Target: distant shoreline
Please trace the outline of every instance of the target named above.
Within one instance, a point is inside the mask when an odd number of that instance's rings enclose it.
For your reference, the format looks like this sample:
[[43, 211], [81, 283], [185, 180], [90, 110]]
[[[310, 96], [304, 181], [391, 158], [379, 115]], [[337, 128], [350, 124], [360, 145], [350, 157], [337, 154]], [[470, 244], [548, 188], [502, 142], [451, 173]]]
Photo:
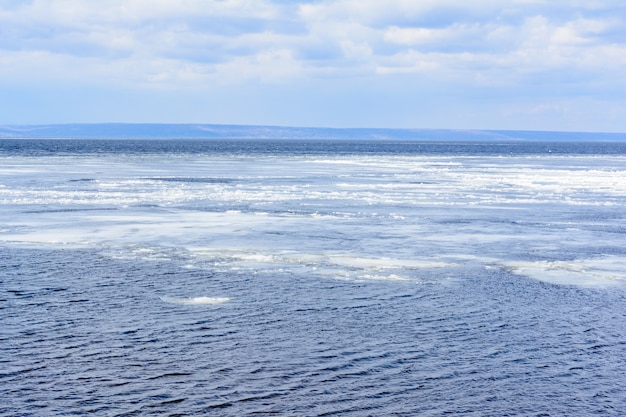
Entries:
[[537, 131], [521, 130], [431, 129], [354, 128], [292, 127], [251, 125], [188, 124], [129, 123], [83, 123], [79, 124], [13, 125], [0, 125], [0, 139], [206, 139], [291, 140], [382, 140], [448, 141], [497, 142], [520, 141], [567, 141], [622, 142], [626, 141], [626, 133]]

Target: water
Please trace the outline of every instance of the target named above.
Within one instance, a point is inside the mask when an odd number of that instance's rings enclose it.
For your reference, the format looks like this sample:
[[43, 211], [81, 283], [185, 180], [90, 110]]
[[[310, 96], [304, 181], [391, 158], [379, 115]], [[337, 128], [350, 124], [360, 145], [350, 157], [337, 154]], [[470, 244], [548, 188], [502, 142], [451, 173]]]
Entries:
[[626, 244], [626, 146], [618, 143], [478, 143], [218, 141], [53, 141], [1, 140], [0, 153], [0, 414], [9, 416], [130, 415], [438, 416], [443, 415], [624, 415], [626, 411]]

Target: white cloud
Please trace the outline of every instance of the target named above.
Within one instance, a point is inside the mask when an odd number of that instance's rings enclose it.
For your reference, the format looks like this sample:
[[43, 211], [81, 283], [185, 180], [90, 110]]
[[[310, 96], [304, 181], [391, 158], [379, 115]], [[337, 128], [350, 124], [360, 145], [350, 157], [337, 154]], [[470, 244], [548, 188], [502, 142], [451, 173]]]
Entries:
[[93, 24], [120, 24], [139, 23], [149, 20], [167, 20], [206, 16], [219, 16], [225, 18], [237, 18], [244, 16], [248, 18], [273, 19], [280, 17], [280, 8], [269, 1], [241, 0], [175, 0], [109, 0], [105, 3], [94, 3], [81, 0], [35, 0], [30, 2], [24, 2], [18, 7], [5, 10], [0, 16], [10, 14], [11, 18], [26, 22], [36, 22], [41, 23], [50, 22], [60, 26], [73, 27], [86, 27]]
[[458, 14], [473, 16], [480, 16], [492, 10], [499, 10], [503, 2], [496, 0], [475, 0], [471, 2], [455, 0], [394, 0], [390, 1], [368, 0], [338, 0], [336, 1], [324, 1], [304, 4], [300, 6], [300, 14], [306, 22], [314, 22], [336, 20], [361, 22], [369, 26], [383, 27], [399, 21], [406, 22], [427, 19], [432, 22], [434, 18], [430, 14], [437, 14], [439, 19], [447, 20], [439, 11], [444, 11], [449, 15], [454, 16]]
[[348, 40], [344, 40], [340, 42], [341, 48], [345, 57], [350, 60], [368, 60], [372, 58], [372, 49], [368, 43], [363, 41], [359, 42]]
[[295, 59], [289, 49], [278, 49], [276, 50], [266, 50], [251, 56], [239, 57], [234, 60], [219, 64], [215, 66], [216, 73], [214, 78], [217, 82], [225, 84], [236, 84], [253, 80], [260, 80], [266, 83], [280, 83], [301, 74], [302, 70], [300, 62]]
[[426, 88], [456, 93], [460, 91], [488, 91], [492, 94], [542, 94], [541, 89], [565, 96], [626, 92], [626, 7], [609, 0], [478, 0], [470, 2], [458, 0], [327, 0], [294, 2], [263, 0], [113, 0], [98, 3], [79, 0], [36, 0], [28, 2], [0, 3], [0, 84], [28, 86], [51, 84], [108, 86], [124, 89], [166, 89], [204, 92], [216, 85], [234, 88], [262, 85], [322, 85], [335, 78], [337, 87], [353, 78], [363, 79], [362, 88], [382, 89], [387, 85], [403, 85], [398, 95]]
[[[262, 1], [244, 0], [207, 1], [195, 0], [112, 0], [104, 6], [77, 0], [37, 0], [21, 7], [0, 10], [0, 22], [4, 37], [0, 44], [6, 50], [47, 52], [51, 55], [85, 57], [86, 63], [99, 56], [113, 70], [117, 60], [135, 60], [142, 65], [147, 61], [176, 60], [191, 71], [224, 75], [231, 84], [240, 73], [242, 82], [256, 77], [260, 80], [280, 79], [271, 76], [270, 67], [277, 74], [308, 77], [316, 73], [329, 71], [380, 74], [438, 71], [445, 67], [454, 72], [512, 65], [511, 71], [525, 73], [583, 64], [588, 67], [594, 64], [586, 56], [611, 62], [595, 61], [598, 67], [615, 66], [623, 60], [607, 56], [607, 52], [622, 49], [603, 41], [604, 32], [623, 30], [624, 21], [613, 16], [587, 17], [561, 2], [479, 0], [471, 3], [454, 0], [409, 1], [344, 0], [304, 3], [297, 6]], [[541, 14], [528, 15], [525, 7], [534, 12], [543, 8], [559, 17], [555, 20]], [[327, 51], [323, 60], [309, 58], [312, 48], [318, 52]], [[277, 22], [289, 22], [290, 31], [281, 31]], [[148, 64], [145, 80], [155, 79]], [[565, 11], [574, 17], [564, 21], [561, 11]], [[596, 10], [607, 3], [595, 2], [592, 7]], [[160, 80], [176, 80], [181, 78], [158, 76]], [[229, 68], [229, 72], [220, 72], [218, 68]]]
[[384, 33], [384, 40], [389, 42], [407, 45], [416, 45], [438, 41], [440, 41], [446, 36], [446, 31], [441, 29], [421, 28], [401, 28], [396, 26], [392, 26]]

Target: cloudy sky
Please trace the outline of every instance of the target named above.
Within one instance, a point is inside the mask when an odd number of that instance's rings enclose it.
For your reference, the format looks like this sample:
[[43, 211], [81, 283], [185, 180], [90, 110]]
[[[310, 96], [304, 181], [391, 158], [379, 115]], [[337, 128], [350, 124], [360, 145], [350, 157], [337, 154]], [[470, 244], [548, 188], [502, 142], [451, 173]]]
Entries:
[[245, 0], [1, 0], [0, 5], [0, 124], [68, 123], [73, 122], [164, 122], [346, 127], [445, 128], [511, 129], [626, 132], [626, 2], [619, 0]]

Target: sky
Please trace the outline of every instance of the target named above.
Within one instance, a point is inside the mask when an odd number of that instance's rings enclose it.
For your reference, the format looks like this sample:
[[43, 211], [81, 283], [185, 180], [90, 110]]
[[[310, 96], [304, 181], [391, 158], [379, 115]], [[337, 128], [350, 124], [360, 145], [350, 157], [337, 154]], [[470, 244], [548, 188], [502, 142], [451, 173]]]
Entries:
[[0, 124], [99, 123], [103, 122], [244, 124], [288, 126], [540, 130], [626, 132], [626, 2], [619, 0], [329, 0], [304, 1], [266, 0], [0, 0]]

